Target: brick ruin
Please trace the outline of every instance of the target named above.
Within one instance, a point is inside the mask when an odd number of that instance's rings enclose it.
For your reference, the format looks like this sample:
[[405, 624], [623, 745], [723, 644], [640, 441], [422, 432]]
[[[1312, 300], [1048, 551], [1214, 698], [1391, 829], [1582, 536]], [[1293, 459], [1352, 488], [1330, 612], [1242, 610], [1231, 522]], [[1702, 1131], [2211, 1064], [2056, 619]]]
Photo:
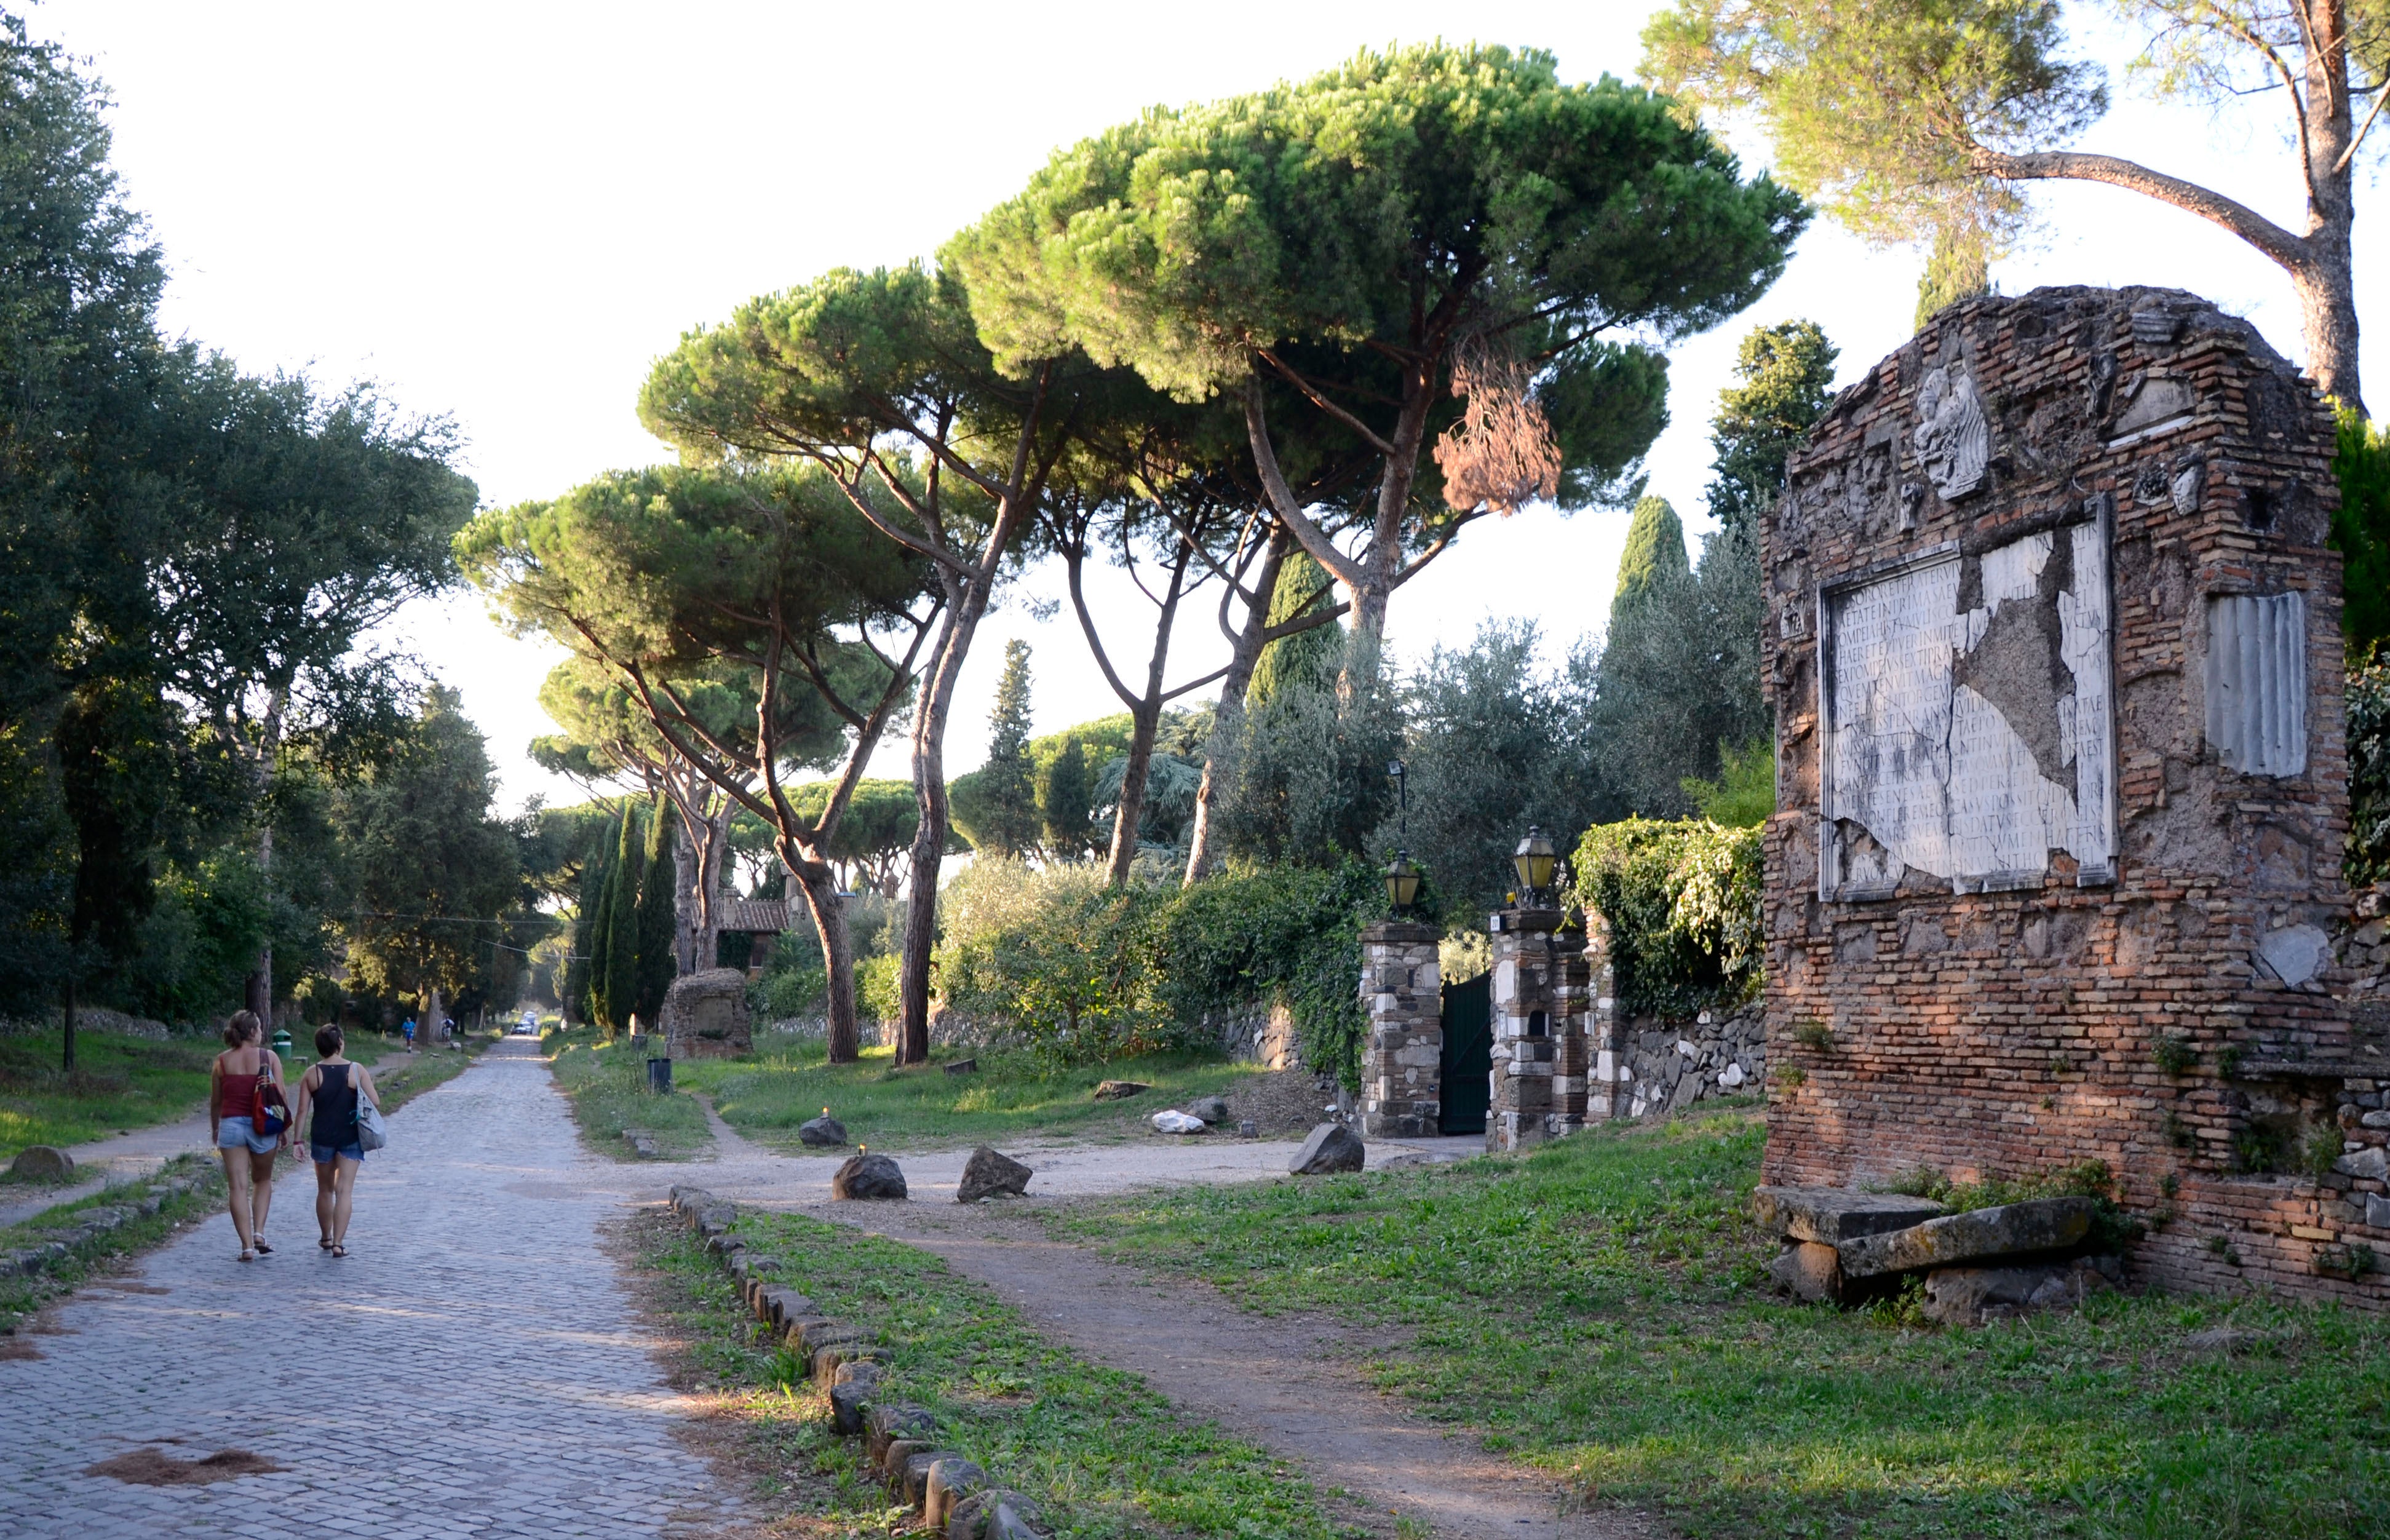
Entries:
[[1928, 1166], [1956, 1179], [2025, 1179], [2097, 1159], [2115, 1175], [2119, 1200], [2152, 1225], [2135, 1262], [2149, 1282], [2210, 1290], [2263, 1285], [2382, 1308], [2390, 1282], [2370, 1266], [2390, 1245], [2383, 1106], [2390, 1065], [2335, 945], [2351, 923], [2340, 859], [2347, 826], [2339, 558], [2324, 543], [2336, 501], [2330, 410], [2252, 327], [2180, 290], [2062, 288], [1955, 305], [1839, 397], [1800, 454], [1762, 531], [1770, 613], [1763, 655], [1778, 725], [1779, 807], [1766, 841], [1767, 1057], [1772, 1081], [1765, 1182], [1858, 1187]]

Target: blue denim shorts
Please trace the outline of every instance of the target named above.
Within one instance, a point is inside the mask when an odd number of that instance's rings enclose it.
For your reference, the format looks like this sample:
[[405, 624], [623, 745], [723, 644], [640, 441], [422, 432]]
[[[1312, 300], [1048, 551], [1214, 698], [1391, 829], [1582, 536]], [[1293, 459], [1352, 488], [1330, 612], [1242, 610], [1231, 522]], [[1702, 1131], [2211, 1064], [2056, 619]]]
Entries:
[[219, 1121], [216, 1140], [217, 1148], [226, 1149], [245, 1148], [254, 1154], [272, 1154], [278, 1149], [278, 1138], [274, 1136], [261, 1136], [255, 1132], [252, 1119], [245, 1116], [224, 1117]]
[[315, 1162], [320, 1165], [333, 1163], [335, 1156], [361, 1162], [366, 1156], [361, 1144], [353, 1142], [348, 1145], [337, 1148], [325, 1145], [311, 1145], [310, 1153]]

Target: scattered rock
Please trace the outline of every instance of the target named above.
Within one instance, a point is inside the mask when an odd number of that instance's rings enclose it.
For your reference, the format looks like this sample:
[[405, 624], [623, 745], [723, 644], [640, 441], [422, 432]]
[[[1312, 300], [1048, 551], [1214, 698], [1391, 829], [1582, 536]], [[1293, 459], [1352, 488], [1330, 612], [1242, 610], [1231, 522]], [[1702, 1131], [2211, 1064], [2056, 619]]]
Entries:
[[1780, 1290], [1809, 1303], [1839, 1301], [1844, 1291], [1839, 1252], [1834, 1246], [1812, 1240], [1792, 1240], [1786, 1245], [1771, 1267], [1771, 1279]]
[[1367, 1152], [1363, 1141], [1342, 1123], [1323, 1123], [1313, 1129], [1290, 1165], [1291, 1174], [1304, 1175], [1362, 1171]]
[[2088, 1197], [2035, 1200], [1944, 1216], [1905, 1228], [1841, 1242], [1840, 1266], [1845, 1278], [1867, 1277], [1998, 1257], [2059, 1251], [2081, 1242], [2088, 1233], [2096, 1206]]
[[826, 1113], [821, 1116], [806, 1122], [800, 1126], [798, 1136], [802, 1144], [816, 1148], [840, 1148], [849, 1143], [847, 1129], [842, 1123]]
[[766, 1285], [759, 1290], [759, 1308], [773, 1324], [785, 1329], [794, 1321], [816, 1314], [816, 1306], [810, 1299], [785, 1286]]
[[891, 1157], [866, 1153], [850, 1158], [839, 1169], [831, 1180], [832, 1200], [903, 1200], [908, 1196], [906, 1181], [898, 1164]]
[[[829, 1395], [834, 1429], [841, 1436], [853, 1436], [865, 1431], [866, 1419], [871, 1407], [870, 1398], [878, 1387], [878, 1377], [875, 1373], [867, 1378], [856, 1377], [832, 1387]], [[867, 1366], [843, 1366], [847, 1369], [859, 1370]]]
[[877, 1467], [892, 1493], [900, 1493], [906, 1466], [914, 1456], [930, 1450], [933, 1445], [926, 1436], [921, 1438], [902, 1438], [892, 1440], [882, 1452]]
[[950, 1076], [957, 1076], [976, 1073], [978, 1069], [975, 1058], [955, 1060], [944, 1066], [944, 1072]]
[[2183, 1341], [2184, 1349], [2193, 1352], [2236, 1353], [2270, 1344], [2274, 1339], [2269, 1332], [2229, 1327], [2217, 1327], [2189, 1334]]
[[983, 1145], [974, 1149], [961, 1174], [957, 1189], [958, 1202], [972, 1202], [997, 1196], [1023, 1196], [1034, 1170]]
[[900, 1499], [907, 1506], [922, 1509], [926, 1513], [929, 1483], [932, 1469], [940, 1463], [952, 1462], [961, 1465], [970, 1463], [965, 1456], [957, 1451], [941, 1449], [919, 1452], [909, 1456], [896, 1473], [893, 1483]]
[[1231, 1115], [1225, 1097], [1213, 1096], [1195, 1098], [1187, 1105], [1185, 1111], [1208, 1124], [1218, 1125], [1227, 1123]]
[[1832, 1187], [1762, 1186], [1754, 1191], [1754, 1213], [1762, 1226], [1790, 1240], [1834, 1245], [1845, 1240], [1907, 1228], [1943, 1215], [1945, 1206], [1930, 1200]]
[[19, 1180], [55, 1182], [71, 1179], [75, 1169], [75, 1161], [66, 1150], [52, 1147], [36, 1145], [27, 1147], [17, 1154], [11, 1167], [11, 1174]]
[[631, 1146], [635, 1156], [643, 1159], [659, 1158], [661, 1151], [652, 1136], [645, 1130], [624, 1129], [623, 1135], [623, 1140]]
[[981, 1540], [1046, 1540], [1046, 1531], [1036, 1522], [1038, 1511], [1027, 1498], [1016, 1493], [1006, 1492], [999, 1495], [990, 1506]]
[[868, 1457], [875, 1465], [882, 1464], [890, 1444], [900, 1439], [926, 1439], [934, 1423], [931, 1413], [925, 1408], [914, 1405], [896, 1404], [872, 1406], [867, 1421]]
[[1108, 1080], [1099, 1083], [1093, 1092], [1094, 1099], [1103, 1100], [1130, 1098], [1151, 1089], [1149, 1084], [1120, 1080]]
[[983, 1469], [969, 1459], [957, 1457], [934, 1460], [928, 1470], [921, 1505], [923, 1523], [933, 1532], [945, 1530], [954, 1510], [966, 1496], [987, 1486], [988, 1477]]
[[1259, 1124], [1257, 1120], [1247, 1119], [1240, 1122], [1238, 1125], [1239, 1136], [1256, 1139], [1259, 1136]]
[[1927, 1318], [1947, 1326], [1972, 1326], [1987, 1318], [2017, 1315], [2027, 1311], [2077, 1307], [2088, 1294], [2106, 1289], [2109, 1281], [2089, 1264], [2068, 1264], [2006, 1267], [1959, 1267], [1936, 1269], [1925, 1276], [1923, 1313]]
[[1199, 1134], [1206, 1131], [1207, 1125], [1202, 1119], [1176, 1110], [1167, 1110], [1152, 1114], [1150, 1121], [1157, 1131], [1167, 1134], [1179, 1135]]

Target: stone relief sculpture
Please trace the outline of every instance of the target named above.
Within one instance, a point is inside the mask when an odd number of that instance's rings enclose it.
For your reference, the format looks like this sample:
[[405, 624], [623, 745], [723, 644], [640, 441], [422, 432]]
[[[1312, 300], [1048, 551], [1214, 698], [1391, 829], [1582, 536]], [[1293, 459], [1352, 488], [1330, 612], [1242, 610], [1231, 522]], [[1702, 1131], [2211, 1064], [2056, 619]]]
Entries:
[[1981, 483], [1988, 458], [1988, 428], [1973, 385], [1964, 375], [1938, 367], [1926, 376], [1920, 393], [1920, 419], [1914, 433], [1915, 451], [1926, 476], [1945, 501], [1955, 499], [1973, 491]]

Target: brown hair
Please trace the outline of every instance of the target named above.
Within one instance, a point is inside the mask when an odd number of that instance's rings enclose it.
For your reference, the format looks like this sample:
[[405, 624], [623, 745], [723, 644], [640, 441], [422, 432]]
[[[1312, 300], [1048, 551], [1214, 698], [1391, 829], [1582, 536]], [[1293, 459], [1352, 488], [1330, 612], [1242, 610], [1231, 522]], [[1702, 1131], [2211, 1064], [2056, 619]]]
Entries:
[[318, 1056], [330, 1057], [340, 1053], [344, 1041], [343, 1035], [338, 1025], [328, 1023], [317, 1029], [314, 1036], [314, 1041]]
[[262, 1028], [256, 1015], [246, 1009], [235, 1012], [228, 1020], [223, 1031], [224, 1041], [236, 1049], [255, 1038], [262, 1038]]

